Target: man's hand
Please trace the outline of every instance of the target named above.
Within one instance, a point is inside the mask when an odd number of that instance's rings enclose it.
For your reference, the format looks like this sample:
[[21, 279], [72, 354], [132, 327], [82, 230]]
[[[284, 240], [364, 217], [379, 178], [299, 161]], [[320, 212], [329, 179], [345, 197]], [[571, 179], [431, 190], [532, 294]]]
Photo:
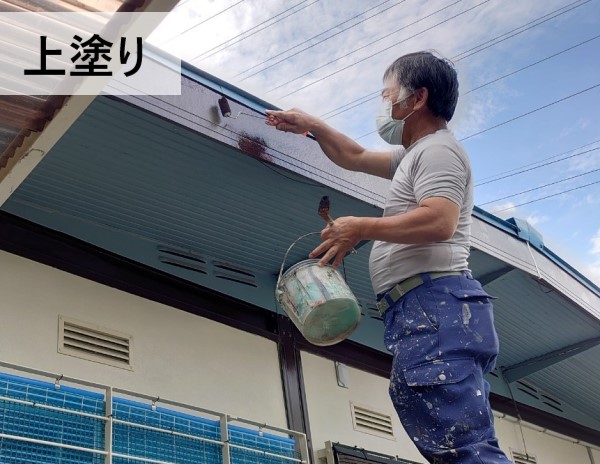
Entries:
[[310, 258], [314, 258], [324, 253], [324, 255], [319, 261], [319, 265], [325, 265], [334, 258], [333, 267], [337, 268], [341, 263], [346, 254], [352, 250], [362, 239], [361, 228], [361, 218], [353, 217], [343, 217], [337, 219], [329, 225], [321, 232], [321, 236], [323, 243], [313, 250], [309, 255]]
[[296, 108], [290, 110], [284, 111], [266, 110], [267, 118], [266, 122], [268, 125], [275, 126], [279, 131], [290, 132], [298, 134], [305, 134], [313, 129], [314, 125], [318, 123], [318, 119]]

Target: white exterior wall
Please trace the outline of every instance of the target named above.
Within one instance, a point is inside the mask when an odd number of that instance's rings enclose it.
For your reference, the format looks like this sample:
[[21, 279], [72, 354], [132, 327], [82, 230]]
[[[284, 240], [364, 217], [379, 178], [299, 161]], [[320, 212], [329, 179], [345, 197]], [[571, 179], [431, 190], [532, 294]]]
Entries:
[[[0, 252], [0, 360], [99, 383], [197, 406], [280, 427], [287, 427], [277, 349], [275, 342], [173, 308], [135, 296], [5, 252]], [[133, 371], [122, 369], [61, 354], [57, 352], [59, 314], [132, 335], [131, 347]]]
[[[287, 427], [276, 344], [270, 341], [182, 311], [123, 292], [8, 253], [0, 252], [0, 360], [100, 383], [215, 410], [278, 427]], [[389, 398], [387, 379], [348, 367], [349, 389], [338, 387], [333, 361], [302, 352], [302, 365], [314, 452], [324, 448], [328, 440], [425, 463], [401, 426]], [[61, 354], [57, 352], [59, 314], [132, 335], [133, 371], [126, 370]], [[592, 449], [593, 463], [585, 447], [524, 426], [523, 430], [528, 452], [537, 457], [538, 464], [600, 464], [600, 450]], [[395, 441], [353, 430], [350, 408], [352, 402], [392, 416], [395, 434]], [[511, 420], [496, 418], [496, 429], [502, 448], [508, 453], [511, 449], [524, 452], [519, 426]]]
[[[381, 377], [348, 367], [349, 388], [338, 387], [334, 363], [327, 359], [303, 352], [302, 362], [314, 454], [324, 448], [327, 441], [336, 442], [402, 458], [422, 463], [426, 463], [400, 424], [388, 394], [389, 381]], [[537, 457], [537, 464], [600, 464], [599, 452], [596, 448], [592, 450], [595, 463], [591, 461], [586, 447], [558, 437], [524, 426], [523, 430], [528, 453]], [[393, 416], [395, 440], [386, 439], [353, 430], [350, 406], [351, 402], [368, 407], [373, 410]], [[508, 419], [495, 418], [496, 432], [502, 449], [510, 456], [511, 449], [523, 453], [523, 442], [518, 424]]]
[[[301, 360], [306, 391], [306, 396], [311, 432], [313, 451], [315, 453], [324, 448], [327, 441], [337, 442], [381, 453], [400, 457], [422, 463], [426, 463], [402, 427], [388, 394], [389, 381], [385, 378], [348, 367], [349, 389], [338, 386], [334, 362], [303, 351]], [[393, 417], [395, 440], [379, 437], [354, 430], [351, 413], [351, 402]]]

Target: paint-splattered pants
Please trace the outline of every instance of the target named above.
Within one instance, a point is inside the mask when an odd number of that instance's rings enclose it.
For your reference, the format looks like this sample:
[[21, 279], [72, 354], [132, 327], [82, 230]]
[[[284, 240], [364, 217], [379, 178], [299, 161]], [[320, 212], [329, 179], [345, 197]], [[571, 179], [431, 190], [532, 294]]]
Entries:
[[461, 276], [450, 276], [431, 280], [428, 274], [423, 274], [425, 283], [411, 291], [394, 304], [384, 315], [386, 347], [394, 354], [390, 385], [390, 395], [403, 426], [423, 456], [431, 463], [491, 464], [511, 462], [498, 447], [493, 424], [493, 416], [488, 399], [489, 385], [482, 376], [493, 369], [498, 351], [498, 340], [493, 321], [491, 298], [469, 272]]

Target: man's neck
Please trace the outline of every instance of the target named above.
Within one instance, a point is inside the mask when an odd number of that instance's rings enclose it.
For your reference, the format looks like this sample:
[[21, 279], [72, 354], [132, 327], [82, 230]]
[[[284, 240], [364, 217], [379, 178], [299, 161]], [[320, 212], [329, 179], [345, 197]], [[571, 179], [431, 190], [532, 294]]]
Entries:
[[438, 130], [447, 129], [447, 123], [443, 119], [437, 118], [427, 118], [419, 121], [415, 121], [415, 127], [411, 134], [406, 134], [410, 136], [405, 146], [408, 148], [425, 136], [430, 135], [438, 131]]

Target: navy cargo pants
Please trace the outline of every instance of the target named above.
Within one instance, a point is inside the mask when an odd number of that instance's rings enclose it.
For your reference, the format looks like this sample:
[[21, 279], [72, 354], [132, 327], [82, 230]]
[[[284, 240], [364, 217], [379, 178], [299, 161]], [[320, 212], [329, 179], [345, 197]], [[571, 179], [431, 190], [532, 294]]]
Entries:
[[386, 348], [394, 355], [390, 384], [390, 396], [403, 426], [423, 456], [431, 463], [490, 464], [511, 462], [500, 449], [494, 432], [493, 415], [488, 399], [489, 385], [483, 376], [494, 368], [499, 346], [493, 322], [491, 298], [468, 272], [463, 275], [449, 276], [432, 280], [427, 273], [422, 275], [424, 283], [406, 294], [385, 312], [384, 316]]

